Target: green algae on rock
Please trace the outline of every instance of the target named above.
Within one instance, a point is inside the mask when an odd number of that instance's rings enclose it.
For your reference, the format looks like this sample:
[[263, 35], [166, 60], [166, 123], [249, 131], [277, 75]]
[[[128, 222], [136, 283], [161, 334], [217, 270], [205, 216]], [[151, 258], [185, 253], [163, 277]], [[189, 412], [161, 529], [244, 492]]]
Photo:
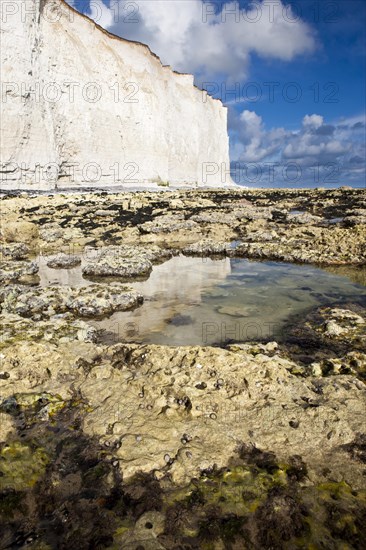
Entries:
[[[281, 549], [330, 547], [335, 549], [348, 544], [358, 550], [362, 548], [363, 519], [366, 512], [366, 490], [354, 490], [345, 482], [327, 481], [317, 485], [310, 481], [306, 465], [300, 456], [290, 456], [288, 462], [280, 462], [274, 453], [246, 444], [239, 444], [225, 467], [218, 468], [214, 465], [181, 487], [175, 485], [167, 473], [158, 479], [154, 473], [137, 473], [127, 481], [123, 478], [123, 465], [115, 458], [116, 446], [101, 445], [94, 437], [86, 436], [82, 429], [82, 418], [88, 414], [89, 405], [80, 393], [65, 401], [51, 419], [39, 415], [39, 399], [61, 402], [59, 396], [24, 394], [13, 398], [20, 406], [7, 409], [14, 419], [17, 431], [12, 440], [2, 444], [0, 469], [2, 473], [0, 493], [1, 545], [30, 545], [35, 548], [55, 548], [64, 547], [117, 549], [139, 547], [169, 549], [181, 546], [191, 549], [200, 548], [246, 548]], [[10, 455], [16, 468], [10, 472], [8, 466]], [[24, 426], [23, 413], [27, 416], [28, 425]], [[14, 474], [20, 472], [14, 483]]]
[[[365, 407], [365, 314], [361, 302], [322, 303], [292, 323], [284, 341], [230, 342], [226, 349], [197, 346], [174, 347], [132, 344], [103, 345], [99, 331], [77, 317], [93, 317], [140, 305], [142, 296], [119, 283], [100, 281], [87, 287], [24, 286], [18, 283], [38, 283], [35, 255], [67, 253], [56, 266], [70, 267], [70, 254], [87, 254], [86, 276], [132, 278], [147, 277], [154, 265], [180, 252], [198, 256], [253, 257], [332, 265], [365, 265], [365, 193], [361, 191], [322, 190], [199, 190], [158, 194], [141, 193], [3, 197], [1, 238], [2, 276], [7, 287], [0, 293], [4, 336], [1, 341], [0, 514], [0, 547], [107, 549], [144, 549], [282, 550], [326, 548], [363, 550], [363, 532], [366, 514], [364, 413]], [[178, 331], [191, 324], [191, 316], [177, 312], [165, 316]], [[229, 313], [235, 317], [248, 314], [238, 303]]]
[[[62, 252], [71, 254], [89, 244], [100, 246], [134, 244], [160, 244], [164, 247], [181, 248], [208, 238], [216, 242], [229, 242], [240, 238], [243, 242], [237, 253], [241, 257], [262, 258], [329, 265], [366, 264], [366, 233], [364, 220], [365, 194], [363, 190], [260, 190], [238, 189], [234, 190], [210, 190], [170, 191], [159, 194], [144, 192], [138, 194], [126, 193], [122, 195], [105, 193], [41, 196], [28, 199], [20, 197], [8, 197], [3, 200], [2, 210], [4, 239], [8, 243], [14, 237], [5, 229], [12, 224], [17, 211], [21, 212], [25, 225], [17, 227], [17, 242], [29, 242], [30, 227], [36, 230], [29, 245], [43, 253]], [[110, 212], [110, 216], [95, 217], [95, 210]], [[352, 223], [343, 222], [352, 216]], [[294, 210], [299, 210], [301, 214], [293, 214]], [[328, 222], [339, 219], [337, 223]]]

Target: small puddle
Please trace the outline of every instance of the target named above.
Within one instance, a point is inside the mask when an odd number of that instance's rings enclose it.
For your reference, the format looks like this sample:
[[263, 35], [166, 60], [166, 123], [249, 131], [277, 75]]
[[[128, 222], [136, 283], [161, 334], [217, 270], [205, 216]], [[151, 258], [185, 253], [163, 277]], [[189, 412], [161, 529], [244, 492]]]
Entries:
[[290, 211], [289, 209], [289, 215], [301, 215], [307, 212], [304, 210], [295, 209], [291, 209]]
[[[283, 340], [282, 329], [291, 315], [304, 313], [316, 306], [338, 304], [343, 301], [366, 304], [366, 268], [331, 267], [324, 270], [316, 267], [274, 262], [256, 262], [243, 259], [217, 259], [177, 256], [155, 267], [147, 281], [126, 283], [144, 295], [144, 303], [140, 308], [126, 312], [118, 312], [103, 320], [87, 320], [91, 325], [103, 330], [102, 341], [108, 344], [122, 341], [168, 345], [220, 345], [229, 340], [242, 341], [261, 339]], [[40, 258], [40, 285], [47, 286], [53, 284], [76, 286], [91, 284], [82, 275], [81, 270], [90, 255], [82, 258], [82, 265], [72, 269], [51, 269], [46, 266], [48, 258]]]

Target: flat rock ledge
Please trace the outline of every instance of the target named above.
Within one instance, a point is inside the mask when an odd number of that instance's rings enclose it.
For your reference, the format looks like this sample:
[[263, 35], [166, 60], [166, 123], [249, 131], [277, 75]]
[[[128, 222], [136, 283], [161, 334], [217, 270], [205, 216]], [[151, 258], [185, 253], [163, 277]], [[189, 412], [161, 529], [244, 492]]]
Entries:
[[63, 287], [27, 288], [17, 285], [7, 287], [0, 291], [0, 304], [3, 314], [8, 313], [36, 319], [49, 318], [54, 315], [69, 312], [79, 317], [99, 317], [109, 315], [117, 311], [124, 311], [138, 307], [143, 303], [143, 296], [135, 290], [118, 283], [112, 283], [106, 286], [94, 284], [83, 287]]
[[[228, 345], [226, 349], [210, 347], [176, 347], [120, 343], [106, 346], [104, 336], [92, 325], [93, 319], [140, 306], [143, 296], [122, 282], [148, 277], [154, 265], [177, 254], [255, 258], [326, 265], [366, 265], [365, 196], [364, 190], [318, 190], [237, 190], [110, 194], [106, 193], [45, 196], [6, 196], [2, 202], [0, 279], [4, 286], [0, 293], [2, 336], [0, 343], [0, 548], [26, 547], [35, 550], [59, 548], [149, 550], [161, 549], [212, 550], [285, 550], [318, 548], [363, 550], [366, 509], [366, 437], [363, 418], [366, 405], [366, 313], [360, 304], [342, 303], [329, 307], [320, 306], [296, 322], [291, 318], [286, 342], [245, 342]], [[56, 255], [47, 266], [64, 270], [80, 264], [84, 276], [98, 281], [83, 287], [39, 287], [37, 255]], [[246, 313], [234, 307], [224, 311], [234, 319]], [[175, 320], [177, 327], [187, 321], [183, 316]]]
[[[365, 220], [366, 204], [365, 191], [361, 189], [309, 190], [262, 190], [239, 189], [235, 190], [207, 190], [166, 192], [159, 194], [146, 192], [115, 194], [102, 193], [43, 196], [8, 196], [2, 200], [1, 252], [3, 260], [30, 259], [31, 255], [63, 254], [74, 256], [88, 247], [100, 248], [125, 247], [125, 263], [112, 250], [105, 251], [104, 258], [88, 262], [86, 273], [97, 276], [115, 276], [120, 277], [147, 276], [150, 268], [148, 261], [155, 261], [138, 252], [132, 253], [127, 247], [146, 248], [158, 246], [163, 251], [184, 251], [194, 254], [214, 254], [225, 246], [227, 255], [257, 259], [309, 263], [324, 265], [366, 265], [366, 227]], [[95, 211], [103, 211], [105, 215], [96, 217]], [[236, 242], [235, 249], [230, 251], [231, 242]], [[211, 241], [212, 245], [206, 247], [206, 241]]]
[[61, 253], [47, 262], [47, 266], [54, 269], [70, 269], [76, 267], [81, 264], [81, 256], [63, 254]]
[[123, 279], [129, 279], [143, 277], [147, 277], [151, 272], [153, 267], [153, 263], [168, 259], [172, 256], [172, 252], [160, 248], [156, 246], [147, 248], [128, 246], [111, 246], [97, 250], [95, 259], [90, 259], [82, 269], [83, 275], [87, 277], [117, 277]]
[[[48, 548], [48, 535], [40, 529], [50, 509], [57, 527], [56, 538], [60, 546], [71, 536], [79, 548], [94, 544], [100, 536], [106, 537], [103, 547], [112, 549], [137, 547], [171, 549], [184, 542], [188, 548], [228, 548], [228, 539], [233, 548], [242, 548], [249, 535], [253, 548], [300, 548], [298, 538], [321, 548], [332, 539], [336, 545], [349, 544], [349, 531], [339, 530], [339, 517], [351, 527], [351, 548], [361, 548], [366, 491], [364, 485], [365, 460], [364, 412], [366, 403], [366, 386], [353, 375], [302, 378], [291, 373], [296, 364], [282, 357], [274, 343], [253, 353], [251, 349], [238, 347], [228, 351], [216, 348], [122, 345], [104, 347], [83, 339], [50, 341], [20, 338], [2, 349], [0, 424], [2, 498], [14, 519], [2, 529], [3, 540], [12, 540], [12, 529], [22, 532], [25, 525]], [[37, 512], [30, 517], [14, 509], [14, 502], [34, 504]], [[62, 528], [66, 511], [68, 524]]]

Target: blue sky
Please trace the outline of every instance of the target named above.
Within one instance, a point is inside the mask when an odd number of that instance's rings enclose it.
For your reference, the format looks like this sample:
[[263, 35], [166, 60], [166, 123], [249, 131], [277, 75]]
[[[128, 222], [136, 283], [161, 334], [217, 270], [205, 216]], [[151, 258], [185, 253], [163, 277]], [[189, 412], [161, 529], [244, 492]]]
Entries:
[[103, 27], [118, 35], [144, 42], [168, 64], [178, 71], [194, 73], [197, 86], [206, 88], [216, 97], [220, 97], [229, 109], [229, 129], [233, 174], [236, 181], [255, 186], [311, 186], [334, 187], [341, 185], [366, 186], [365, 138], [366, 56], [366, 3], [362, 0], [265, 0], [232, 2], [197, 0], [68, 0], [75, 8], [91, 16]]

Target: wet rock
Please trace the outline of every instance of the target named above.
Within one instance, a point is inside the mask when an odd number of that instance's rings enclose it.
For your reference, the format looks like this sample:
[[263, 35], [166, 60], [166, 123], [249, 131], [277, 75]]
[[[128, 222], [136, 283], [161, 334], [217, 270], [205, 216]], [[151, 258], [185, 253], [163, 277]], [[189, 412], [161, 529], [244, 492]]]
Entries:
[[358, 332], [366, 323], [365, 319], [361, 316], [351, 311], [338, 308], [329, 309], [329, 308], [322, 311], [327, 317], [324, 326], [324, 335], [330, 338], [342, 336], [351, 332]]
[[287, 221], [291, 223], [311, 225], [317, 225], [323, 221], [321, 217], [312, 215], [310, 213], [304, 212], [306, 213], [298, 213], [291, 214], [290, 212], [287, 216]]
[[39, 478], [44, 474], [47, 465], [48, 459], [46, 452], [41, 449], [32, 450], [31, 446], [21, 444], [19, 441], [12, 444], [5, 444], [0, 451], [0, 473], [1, 483], [3, 487], [10, 486], [14, 491], [33, 486]]
[[[170, 191], [159, 194], [139, 193], [138, 197], [132, 193], [124, 193], [123, 199], [119, 194], [80, 194], [32, 197], [32, 201], [19, 197], [6, 198], [2, 210], [5, 229], [12, 224], [21, 209], [24, 223], [30, 223], [36, 232], [29, 243], [49, 253], [57, 252], [70, 243], [81, 248], [88, 243], [94, 242], [98, 245], [141, 242], [150, 243], [161, 243], [166, 248], [184, 247], [205, 237], [217, 243], [221, 243], [241, 238], [252, 246], [243, 246], [238, 253], [247, 257], [325, 264], [364, 264], [366, 244], [365, 225], [361, 223], [365, 208], [363, 190], [241, 190]], [[353, 217], [357, 218], [355, 225], [348, 223], [325, 226], [323, 222], [335, 218], [348, 218]], [[289, 211], [299, 210], [290, 224], [287, 218]], [[106, 215], [95, 217], [95, 211], [101, 211]], [[323, 220], [318, 225], [316, 218]], [[16, 242], [26, 242], [20, 238]]]
[[97, 210], [94, 215], [97, 217], [110, 217], [114, 215], [113, 211], [109, 210]]
[[242, 220], [272, 220], [272, 209], [264, 207], [247, 206], [243, 205], [239, 210], [235, 208], [234, 213], [237, 219]]
[[183, 214], [174, 216], [168, 215], [159, 216], [155, 218], [154, 221], [144, 223], [140, 226], [140, 230], [144, 233], [151, 233], [155, 234], [166, 233], [171, 233], [179, 231], [190, 231], [199, 229], [199, 225], [194, 221], [189, 220], [185, 220]]
[[123, 245], [124, 246], [113, 246], [100, 249], [97, 253], [95, 258], [89, 260], [82, 270], [83, 275], [90, 277], [118, 277], [124, 279], [128, 279], [148, 276], [152, 270], [153, 263], [166, 259], [172, 256], [172, 252], [158, 247], [154, 247], [146, 248]]
[[191, 216], [189, 219], [200, 224], [223, 224], [231, 226], [234, 225], [234, 226], [238, 224], [238, 219], [235, 213], [229, 214], [218, 213], [214, 211], [204, 211], [204, 212]]
[[46, 287], [27, 290], [19, 286], [13, 286], [7, 287], [0, 292], [0, 301], [3, 312], [19, 315], [23, 317], [38, 318], [49, 318], [54, 315], [69, 312], [78, 317], [98, 317], [111, 314], [116, 311], [125, 311], [141, 305], [144, 297], [137, 291], [118, 283], [112, 283], [106, 286], [94, 284], [83, 287]]
[[48, 242], [53, 242], [58, 240], [62, 238], [64, 233], [64, 232], [63, 228], [59, 225], [55, 223], [51, 224], [49, 224], [45, 226], [40, 229], [40, 237], [43, 241]]
[[[29, 329], [30, 340], [23, 340], [19, 330], [16, 341], [3, 349], [3, 369], [12, 376], [2, 382], [2, 407], [18, 424], [20, 433], [25, 434], [20, 447], [14, 446], [17, 469], [27, 460], [18, 489], [27, 487], [36, 500], [37, 522], [47, 513], [58, 524], [57, 537], [62, 541], [82, 525], [82, 536], [95, 543], [95, 528], [120, 548], [150, 547], [157, 541], [162, 548], [172, 548], [172, 539], [189, 541], [192, 547], [201, 547], [208, 542], [242, 545], [248, 538], [259, 547], [269, 547], [267, 536], [280, 548], [301, 536], [309, 536], [321, 546], [328, 536], [318, 525], [330, 526], [316, 508], [313, 515], [313, 502], [325, 510], [327, 502], [334, 502], [343, 513], [359, 510], [363, 497], [353, 496], [345, 483], [315, 489], [326, 462], [330, 479], [340, 477], [362, 492], [362, 460], [350, 460], [348, 450], [339, 447], [340, 440], [355, 442], [362, 429], [366, 392], [355, 387], [352, 376], [347, 377], [349, 388], [340, 385], [336, 390], [334, 376], [322, 380], [321, 407], [303, 406], [314, 401], [314, 381], [293, 376], [285, 359], [269, 354], [277, 347], [273, 345], [255, 355], [239, 347], [233, 352], [216, 348], [119, 345], [108, 348], [85, 342], [36, 339]], [[76, 416], [78, 405], [64, 402], [78, 387], [82, 392], [82, 415]], [[41, 444], [47, 440], [46, 461], [42, 462]], [[362, 442], [351, 448], [358, 454], [362, 451]], [[179, 400], [189, 402], [191, 407], [179, 406]], [[242, 443], [244, 434], [254, 442]], [[64, 522], [65, 502], [69, 514]], [[353, 538], [359, 528], [353, 526]]]
[[[202, 256], [216, 254], [326, 264], [365, 264], [364, 194], [361, 190], [217, 190], [154, 194], [92, 194], [45, 197], [4, 197], [4, 228], [20, 214], [28, 226], [9, 227], [2, 253], [9, 267], [0, 296], [2, 305], [0, 446], [1, 462], [0, 516], [1, 546], [96, 548], [226, 548], [278, 548], [348, 546], [361, 549], [365, 513], [363, 433], [366, 385], [365, 313], [360, 306], [321, 307], [293, 323], [285, 344], [253, 342], [231, 345], [227, 349], [119, 344], [109, 347], [98, 344], [98, 331], [74, 317], [107, 315], [119, 308], [138, 306], [139, 296], [122, 285], [91, 285], [88, 289], [32, 288], [8, 284], [27, 268], [25, 243], [33, 252], [33, 243], [56, 254], [71, 242], [80, 252], [86, 243], [105, 249], [100, 255], [96, 249], [87, 262], [97, 269], [106, 264], [103, 276], [148, 272], [153, 264], [168, 259], [176, 248]], [[288, 212], [303, 209], [312, 213], [299, 219], [288, 218]], [[2, 482], [11, 483], [11, 460], [19, 484], [12, 488]], [[321, 222], [340, 217], [349, 218], [341, 225]], [[189, 322], [182, 315], [171, 320], [179, 325]], [[234, 251], [228, 243], [241, 240]]]
[[47, 262], [47, 266], [51, 268], [58, 269], [68, 269], [73, 268], [81, 264], [81, 259], [79, 256], [63, 254], [58, 254], [58, 255]]
[[352, 459], [359, 461], [366, 464], [366, 434], [362, 433], [357, 436], [354, 441], [342, 446], [341, 448], [348, 452]]
[[0, 282], [7, 284], [15, 282], [21, 282], [26, 281], [38, 273], [39, 267], [36, 262], [12, 261], [2, 261], [0, 264]]
[[364, 208], [354, 208], [353, 210], [347, 211], [344, 220], [345, 225], [348, 226], [352, 227], [358, 225], [365, 225], [366, 223], [366, 209]]
[[276, 231], [260, 230], [258, 231], [248, 232], [245, 237], [247, 242], [265, 242], [274, 241], [279, 239], [279, 237]]
[[237, 343], [228, 345], [227, 349], [233, 352], [242, 351], [254, 356], [261, 354], [268, 356], [272, 356], [279, 351], [279, 344], [276, 342], [269, 342], [265, 344], [256, 342], [250, 343]]
[[[33, 341], [38, 342], [42, 340], [48, 343], [62, 343], [76, 341], [93, 342], [97, 340], [98, 332], [95, 328], [82, 321], [68, 318], [56, 317], [46, 321], [38, 321], [35, 324], [32, 319], [28, 319], [12, 314], [0, 314], [0, 321], [2, 328], [2, 338], [0, 342], [1, 349], [5, 349], [7, 346], [24, 341]], [[47, 366], [44, 367], [47, 372]]]
[[356, 264], [364, 264], [366, 260], [366, 232], [365, 227], [359, 227], [349, 230], [338, 227], [326, 228], [312, 226], [306, 227], [291, 227], [278, 231], [272, 243], [267, 239], [261, 240], [261, 232], [248, 231], [248, 236], [230, 255], [236, 257], [243, 257], [278, 260], [290, 262], [296, 262], [329, 265]]
[[66, 308], [75, 314], [84, 317], [95, 317], [107, 315], [117, 311], [125, 311], [140, 306], [143, 302], [143, 296], [138, 292], [119, 285], [115, 283], [106, 288], [96, 285], [92, 285], [80, 290], [78, 295], [72, 294], [66, 298], [65, 302]]
[[223, 242], [217, 242], [207, 239], [205, 239], [200, 241], [193, 243], [185, 247], [182, 251], [184, 255], [191, 256], [207, 256], [222, 255], [226, 255], [226, 251], [230, 248], [230, 244]]
[[185, 315], [177, 314], [172, 318], [166, 321], [168, 323], [174, 326], [185, 326], [193, 324], [194, 320], [189, 315]]
[[326, 336], [331, 337], [335, 337], [340, 335], [344, 333], [346, 331], [341, 326], [337, 324], [335, 320], [331, 320], [326, 322], [325, 333]]
[[[366, 381], [366, 334], [365, 311], [360, 305], [348, 304], [354, 309], [347, 309], [340, 307], [317, 307], [302, 319], [290, 320], [284, 330], [286, 337], [286, 343], [284, 353], [303, 364], [301, 370], [292, 372], [297, 375], [306, 376], [323, 376], [354, 375]], [[303, 349], [307, 350], [306, 357], [302, 357]]]
[[246, 307], [235, 306], [231, 306], [227, 305], [229, 306], [219, 306], [215, 308], [218, 313], [223, 315], [227, 315], [231, 317], [240, 318], [242, 318], [250, 316], [251, 312], [250, 308]]
[[30, 250], [28, 246], [24, 243], [4, 243], [0, 245], [0, 256], [1, 260], [22, 260], [26, 258], [29, 254]]

